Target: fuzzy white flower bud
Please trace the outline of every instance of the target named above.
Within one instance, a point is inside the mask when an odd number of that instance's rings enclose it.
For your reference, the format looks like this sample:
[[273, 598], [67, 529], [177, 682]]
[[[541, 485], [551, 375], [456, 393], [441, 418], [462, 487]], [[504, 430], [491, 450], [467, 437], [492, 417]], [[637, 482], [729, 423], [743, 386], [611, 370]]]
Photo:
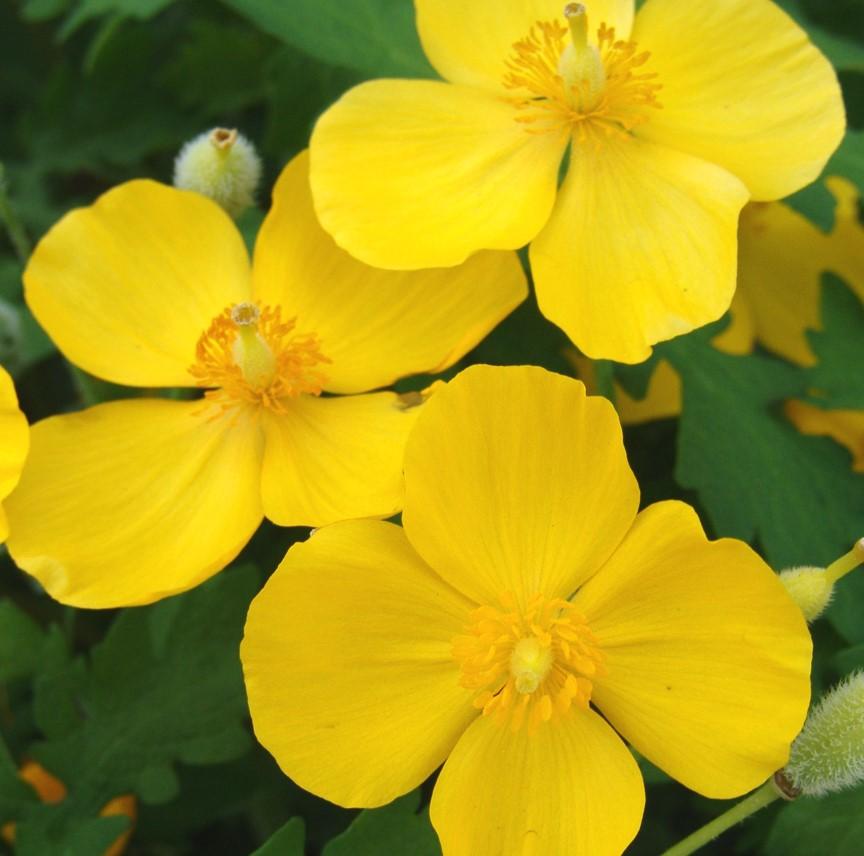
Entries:
[[811, 712], [801, 733], [792, 746], [789, 762], [783, 772], [786, 779], [800, 794], [820, 796], [856, 785], [864, 780], [864, 671], [851, 676], [828, 692]]
[[825, 568], [813, 567], [796, 567], [780, 572], [780, 579], [789, 594], [801, 610], [807, 622], [812, 622], [821, 615], [830, 603], [833, 596], [834, 585], [828, 580]]
[[261, 163], [253, 145], [235, 129], [216, 128], [196, 137], [184, 145], [175, 162], [174, 175], [174, 185], [179, 188], [198, 192], [214, 200], [235, 218], [254, 203], [254, 195], [261, 177]]

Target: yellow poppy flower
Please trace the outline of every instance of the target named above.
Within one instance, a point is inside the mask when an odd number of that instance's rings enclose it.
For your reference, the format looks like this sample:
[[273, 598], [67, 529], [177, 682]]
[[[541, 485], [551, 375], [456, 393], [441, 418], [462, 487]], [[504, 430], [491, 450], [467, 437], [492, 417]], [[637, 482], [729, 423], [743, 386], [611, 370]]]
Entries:
[[0, 366], [0, 544], [5, 541], [9, 533], [8, 522], [2, 501], [11, 493], [17, 484], [28, 452], [29, 442], [29, 432], [26, 419], [20, 410], [12, 379], [4, 369]]
[[[338, 244], [368, 263], [395, 269], [455, 265], [480, 248], [514, 249], [531, 241], [531, 264], [540, 308], [588, 356], [635, 363], [648, 357], [651, 345], [713, 321], [727, 310], [735, 289], [736, 221], [745, 201], [781, 198], [815, 179], [843, 136], [845, 122], [841, 93], [832, 67], [797, 25], [770, 0], [648, 0], [634, 17], [634, 0], [589, 0], [584, 4], [545, 0], [502, 3], [495, 0], [415, 0], [418, 30], [428, 58], [447, 82], [386, 80], [367, 82], [349, 91], [318, 120], [311, 142], [313, 196], [321, 222]], [[559, 167], [569, 146], [569, 166], [559, 191]]]
[[255, 734], [294, 781], [314, 793], [343, 806], [378, 806], [419, 785], [444, 761], [432, 798], [431, 817], [447, 856], [536, 853], [600, 856], [622, 852], [639, 827], [645, 801], [637, 764], [617, 732], [642, 754], [690, 788], [713, 798], [731, 797], [755, 787], [783, 765], [808, 708], [811, 643], [803, 618], [775, 575], [746, 544], [730, 539], [708, 542], [691, 507], [679, 502], [660, 502], [637, 514], [640, 492], [626, 460], [617, 416], [607, 400], [586, 396], [582, 383], [532, 367], [497, 368], [478, 366], [467, 369], [427, 403], [413, 428], [406, 450], [404, 528], [380, 521], [348, 521], [324, 528], [292, 548], [250, 608], [241, 654]]
[[[17, 775], [34, 789], [41, 802], [48, 804], [62, 803], [67, 797], [67, 789], [64, 783], [37, 762], [29, 760], [22, 765]], [[99, 812], [100, 817], [123, 815], [128, 817], [133, 825], [137, 817], [137, 799], [132, 795], [124, 795], [110, 800]], [[105, 851], [104, 856], [119, 856], [124, 853], [132, 834], [131, 824], [129, 829], [120, 835]], [[9, 844], [15, 844], [17, 830], [15, 822], [8, 822], [0, 830], [0, 836]]]
[[52, 417], [33, 426], [30, 458], [8, 508], [12, 534], [7, 547], [18, 565], [36, 577], [54, 598], [75, 606], [104, 607], [145, 603], [194, 586], [230, 562], [265, 517], [280, 525], [322, 525], [346, 518], [391, 515], [400, 508], [403, 443], [417, 413], [392, 392], [365, 393], [407, 374], [445, 369], [460, 357], [526, 296], [525, 277], [515, 254], [488, 252], [455, 269], [404, 274], [371, 269], [339, 250], [316, 222], [308, 188], [308, 160], [304, 153], [286, 167], [274, 190], [274, 204], [259, 233], [251, 269], [242, 239], [227, 215], [210, 199], [149, 181], [132, 181], [108, 192], [90, 207], [69, 213], [39, 243], [24, 275], [27, 304], [70, 361], [111, 382], [148, 387], [198, 386], [210, 389], [203, 400], [136, 399], [105, 403], [75, 414]]

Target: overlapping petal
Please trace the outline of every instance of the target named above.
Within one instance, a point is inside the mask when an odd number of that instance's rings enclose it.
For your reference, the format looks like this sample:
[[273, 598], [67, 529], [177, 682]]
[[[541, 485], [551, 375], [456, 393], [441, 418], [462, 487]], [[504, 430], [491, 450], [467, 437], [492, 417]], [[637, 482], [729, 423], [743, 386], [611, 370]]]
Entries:
[[538, 592], [547, 597], [568, 596], [600, 567], [630, 527], [638, 507], [639, 489], [628, 466], [615, 411], [606, 399], [586, 397], [583, 384], [535, 367], [474, 367], [466, 369], [426, 404], [409, 439], [405, 459], [406, 494], [403, 518], [408, 538], [423, 558], [452, 585], [480, 603], [495, 604], [504, 592], [512, 592], [522, 603]]
[[647, 359], [652, 345], [718, 319], [729, 307], [735, 289], [737, 217], [747, 198], [746, 189], [732, 174], [704, 161], [637, 139], [609, 138], [599, 147], [580, 147], [573, 150], [567, 177], [549, 223], [531, 245], [531, 262], [540, 308], [547, 317], [563, 329], [583, 352], [594, 358], [608, 358], [631, 363]]
[[11, 532], [8, 548], [19, 567], [36, 577], [52, 597], [70, 605], [92, 608], [144, 604], [196, 585], [231, 562], [262, 520], [260, 493], [261, 446], [259, 428], [242, 409], [217, 415], [202, 403], [141, 399], [103, 404], [75, 414], [52, 417], [36, 424], [31, 431], [31, 450], [18, 487], [6, 503]]
[[232, 303], [250, 300], [251, 290], [248, 255], [237, 229], [218, 205], [201, 195], [138, 179], [109, 190], [91, 206], [69, 212], [40, 240], [24, 274], [26, 300], [34, 315], [69, 360], [94, 375], [121, 384], [136, 386], [194, 386], [187, 369], [194, 360], [196, 342], [213, 318]]
[[[563, 11], [565, 4], [560, 0], [509, 0], [503, 3], [489, 0], [415, 0], [418, 30], [426, 55], [439, 73], [451, 82], [505, 92], [501, 82], [507, 72], [506, 61], [510, 57], [514, 43], [526, 37], [534, 23], [558, 20], [564, 25]], [[626, 38], [633, 24], [634, 0], [591, 0], [586, 4], [592, 37], [601, 23], [614, 27], [619, 37]]]
[[332, 398], [301, 397], [289, 402], [284, 413], [263, 412], [261, 416], [265, 439], [262, 479], [263, 511], [269, 519], [281, 525], [321, 526], [341, 520], [364, 517], [389, 517], [400, 510], [403, 496], [402, 462], [406, 439], [417, 415], [417, 408], [404, 406], [397, 394], [387, 392]]
[[[0, 501], [4, 500], [15, 487], [19, 479], [29, 447], [29, 431], [26, 419], [19, 409], [13, 381], [6, 371], [0, 366]], [[4, 541], [8, 534], [8, 527], [3, 507], [0, 503], [0, 544]]]
[[318, 530], [307, 542], [295, 544], [250, 608], [241, 654], [255, 733], [289, 777], [305, 788], [343, 806], [374, 806], [383, 804], [419, 785], [439, 766], [477, 712], [471, 705], [471, 693], [458, 685], [458, 670], [450, 653], [452, 637], [462, 630], [471, 604], [437, 577], [417, 556], [398, 526], [376, 521], [348, 521]]
[[843, 101], [834, 70], [823, 54], [810, 42], [805, 32], [771, 0], [687, 0], [647, 0], [636, 17], [632, 36], [641, 48], [651, 52], [650, 68], [663, 86], [660, 96], [663, 108], [637, 131], [641, 136], [721, 165], [743, 180], [755, 200], [781, 199], [815, 179], [841, 140], [845, 129]]
[[432, 81], [381, 80], [365, 83], [349, 91], [319, 119], [311, 139], [311, 185], [318, 218], [339, 245], [365, 263], [384, 268], [414, 269], [457, 265], [479, 249], [516, 249], [528, 243], [546, 222], [554, 202], [559, 164], [567, 143], [566, 129], [539, 135], [525, 132], [510, 101], [478, 89]]
[[864, 411], [849, 409], [823, 409], [798, 400], [789, 400], [785, 406], [785, 413], [787, 417], [801, 433], [813, 436], [828, 436], [847, 448], [852, 456], [852, 470], [864, 473]]
[[639, 829], [644, 807], [644, 787], [638, 767], [624, 743], [594, 711], [581, 709], [556, 724], [514, 733], [487, 717], [475, 721], [457, 744], [439, 776], [432, 798], [431, 818], [447, 856], [476, 856], [480, 854], [565, 854], [569, 856], [619, 856]]
[[301, 329], [313, 331], [320, 337], [322, 350], [331, 361], [326, 367], [327, 390], [345, 393], [361, 392], [390, 384], [398, 378], [412, 374], [439, 371], [451, 365], [479, 341], [528, 294], [526, 280], [516, 254], [508, 252], [481, 251], [456, 268], [407, 272], [387, 271], [364, 265], [339, 248], [320, 226], [313, 209], [308, 176], [308, 154], [303, 153], [286, 166], [273, 192], [273, 205], [259, 233], [254, 260], [254, 294], [261, 303], [281, 305], [286, 316], [296, 316]]
[[711, 798], [729, 798], [756, 787], [786, 762], [790, 745], [803, 723], [809, 703], [811, 643], [802, 615], [771, 570], [745, 543], [727, 539], [708, 543], [693, 509], [680, 502], [663, 502], [641, 512], [633, 528], [609, 561], [573, 599], [586, 618], [605, 657], [606, 675], [595, 679], [593, 701], [612, 725], [646, 757], [688, 787]]

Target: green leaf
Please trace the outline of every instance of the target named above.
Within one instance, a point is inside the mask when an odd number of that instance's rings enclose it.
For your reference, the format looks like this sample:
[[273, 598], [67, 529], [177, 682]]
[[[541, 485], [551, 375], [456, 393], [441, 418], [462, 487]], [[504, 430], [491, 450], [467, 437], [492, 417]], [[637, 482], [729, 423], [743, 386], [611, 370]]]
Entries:
[[853, 40], [836, 34], [811, 22], [804, 11], [804, 4], [799, 0], [778, 0], [778, 4], [786, 10], [807, 32], [814, 43], [828, 58], [837, 69], [843, 71], [864, 71], [864, 46]]
[[379, 809], [362, 811], [344, 833], [331, 840], [324, 848], [323, 856], [377, 856], [388, 853], [409, 853], [413, 856], [440, 856], [440, 845], [428, 819], [427, 812], [417, 813], [420, 800], [420, 791], [414, 791]]
[[81, 25], [92, 19], [107, 16], [117, 16], [123, 18], [134, 18], [140, 20], [147, 20], [163, 10], [177, 0], [80, 0], [76, 7], [67, 17], [60, 30], [60, 38], [65, 39], [72, 35]]
[[41, 680], [36, 689], [36, 721], [47, 737], [29, 748], [29, 754], [67, 785], [69, 797], [53, 807], [47, 821], [53, 841], [60, 842], [115, 796], [133, 792], [146, 801], [168, 800], [178, 792], [173, 766], [178, 761], [194, 764], [211, 764], [234, 758], [246, 751], [250, 743], [245, 727], [246, 705], [237, 653], [247, 606], [258, 585], [255, 568], [231, 568], [200, 588], [150, 607], [127, 609], [118, 616], [104, 640], [93, 649], [88, 664], [79, 659]]
[[291, 819], [280, 829], [261, 847], [254, 852], [251, 856], [303, 856], [305, 845], [305, 826], [302, 818], [296, 817]]
[[41, 823], [32, 821], [19, 823], [16, 832], [16, 856], [44, 856], [49, 853], [58, 856], [91, 856], [104, 853], [128, 827], [130, 822], [127, 817], [118, 815], [107, 817], [96, 817], [82, 822], [60, 840], [53, 838]]
[[802, 798], [791, 804], [784, 806], [779, 813], [763, 849], [765, 856], [813, 856], [817, 854], [830, 854], [834, 856], [860, 856], [864, 837], [864, 786], [853, 790], [832, 795], [822, 799]]
[[826, 274], [823, 278], [821, 297], [821, 310], [822, 330], [808, 331], [807, 336], [818, 361], [816, 365], [807, 370], [808, 379], [814, 390], [810, 397], [813, 402], [826, 408], [837, 409], [864, 409], [864, 306], [856, 294], [834, 275]]
[[680, 485], [696, 490], [718, 534], [759, 542], [776, 569], [799, 564], [825, 565], [846, 551], [858, 536], [864, 519], [864, 478], [851, 472], [849, 454], [829, 439], [802, 436], [779, 413], [783, 400], [803, 396], [809, 383], [803, 370], [772, 358], [759, 355], [733, 356], [718, 351], [709, 344], [718, 331], [716, 324], [657, 348], [682, 375], [683, 407], [679, 430], [676, 477]]
[[226, 4], [265, 31], [309, 54], [330, 63], [354, 69], [369, 77], [436, 77], [423, 52], [415, 29], [413, 5], [405, 0], [357, 0], [348, 4], [342, 0], [293, 0], [281, 3], [270, 0], [223, 0]]

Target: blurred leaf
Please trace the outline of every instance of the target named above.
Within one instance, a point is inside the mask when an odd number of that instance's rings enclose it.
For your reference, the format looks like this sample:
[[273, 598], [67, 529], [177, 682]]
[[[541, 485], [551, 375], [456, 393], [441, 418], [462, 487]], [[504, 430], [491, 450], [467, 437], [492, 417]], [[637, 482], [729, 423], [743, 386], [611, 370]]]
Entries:
[[813, 23], [807, 16], [802, 0], [777, 0], [778, 4], [786, 10], [807, 32], [814, 43], [828, 58], [837, 69], [860, 71], [864, 70], [864, 46], [847, 37], [836, 34]]
[[64, 21], [59, 33], [61, 39], [65, 39], [72, 35], [81, 25], [92, 19], [110, 15], [122, 18], [134, 18], [140, 20], [147, 20], [163, 10], [177, 0], [79, 0], [75, 8]]
[[718, 534], [760, 543], [769, 561], [778, 569], [797, 564], [825, 565], [848, 550], [860, 532], [864, 514], [864, 477], [851, 473], [849, 453], [826, 438], [803, 437], [776, 411], [785, 399], [803, 396], [808, 385], [804, 372], [779, 360], [758, 355], [733, 357], [710, 346], [718, 325], [710, 326], [657, 348], [681, 374], [683, 389], [683, 411], [680, 422], [676, 476], [680, 485], [696, 490]]
[[280, 3], [269, 0], [222, 0], [230, 7], [253, 22], [263, 30], [312, 55], [327, 62], [358, 70], [368, 77], [436, 77], [423, 52], [415, 29], [413, 4], [404, 0], [356, 0], [348, 4], [343, 0], [292, 0]]
[[68, 833], [61, 842], [54, 840], [39, 823], [25, 821], [19, 824], [16, 831], [16, 856], [45, 856], [49, 854], [60, 856], [91, 856], [104, 853], [129, 826], [129, 819], [123, 815], [122, 816], [96, 817], [82, 822]]
[[88, 663], [78, 660], [46, 676], [37, 686], [36, 719], [46, 738], [30, 747], [30, 754], [69, 788], [69, 797], [40, 815], [41, 826], [51, 841], [59, 842], [113, 798], [123, 793], [136, 793], [143, 799], [169, 799], [178, 791], [172, 766], [177, 760], [193, 764], [216, 763], [240, 756], [250, 742], [244, 725], [246, 707], [237, 652], [246, 608], [257, 586], [257, 571], [247, 567], [230, 569], [196, 590], [150, 607], [128, 609], [120, 613], [104, 640], [93, 649]]
[[864, 409], [864, 311], [864, 307], [857, 295], [835, 276], [827, 273], [823, 278], [821, 301], [822, 330], [808, 331], [807, 336], [818, 362], [807, 370], [807, 378], [813, 389], [809, 399], [822, 407], [834, 409]]
[[33, 790], [18, 777], [17, 767], [11, 756], [4, 740], [0, 736], [0, 824], [16, 819], [22, 815], [26, 810], [36, 804], [37, 798]]
[[52, 627], [45, 631], [32, 619], [9, 600], [2, 600], [0, 604], [0, 683], [5, 683], [24, 677], [28, 677], [52, 664], [60, 664], [66, 661], [66, 646], [62, 635], [57, 627]]
[[427, 812], [417, 813], [420, 800], [419, 790], [403, 796], [383, 808], [362, 811], [346, 831], [329, 842], [324, 848], [323, 856], [379, 856], [390, 853], [409, 853], [413, 856], [440, 856], [441, 850], [435, 833], [429, 821]]
[[290, 820], [279, 830], [261, 847], [254, 852], [251, 856], [303, 856], [305, 849], [305, 827], [302, 818], [296, 817]]
[[834, 856], [860, 856], [864, 839], [864, 786], [853, 790], [836, 794], [820, 799], [803, 797], [789, 805], [784, 806], [779, 813], [763, 850], [765, 856], [813, 856], [817, 854], [830, 854]]

